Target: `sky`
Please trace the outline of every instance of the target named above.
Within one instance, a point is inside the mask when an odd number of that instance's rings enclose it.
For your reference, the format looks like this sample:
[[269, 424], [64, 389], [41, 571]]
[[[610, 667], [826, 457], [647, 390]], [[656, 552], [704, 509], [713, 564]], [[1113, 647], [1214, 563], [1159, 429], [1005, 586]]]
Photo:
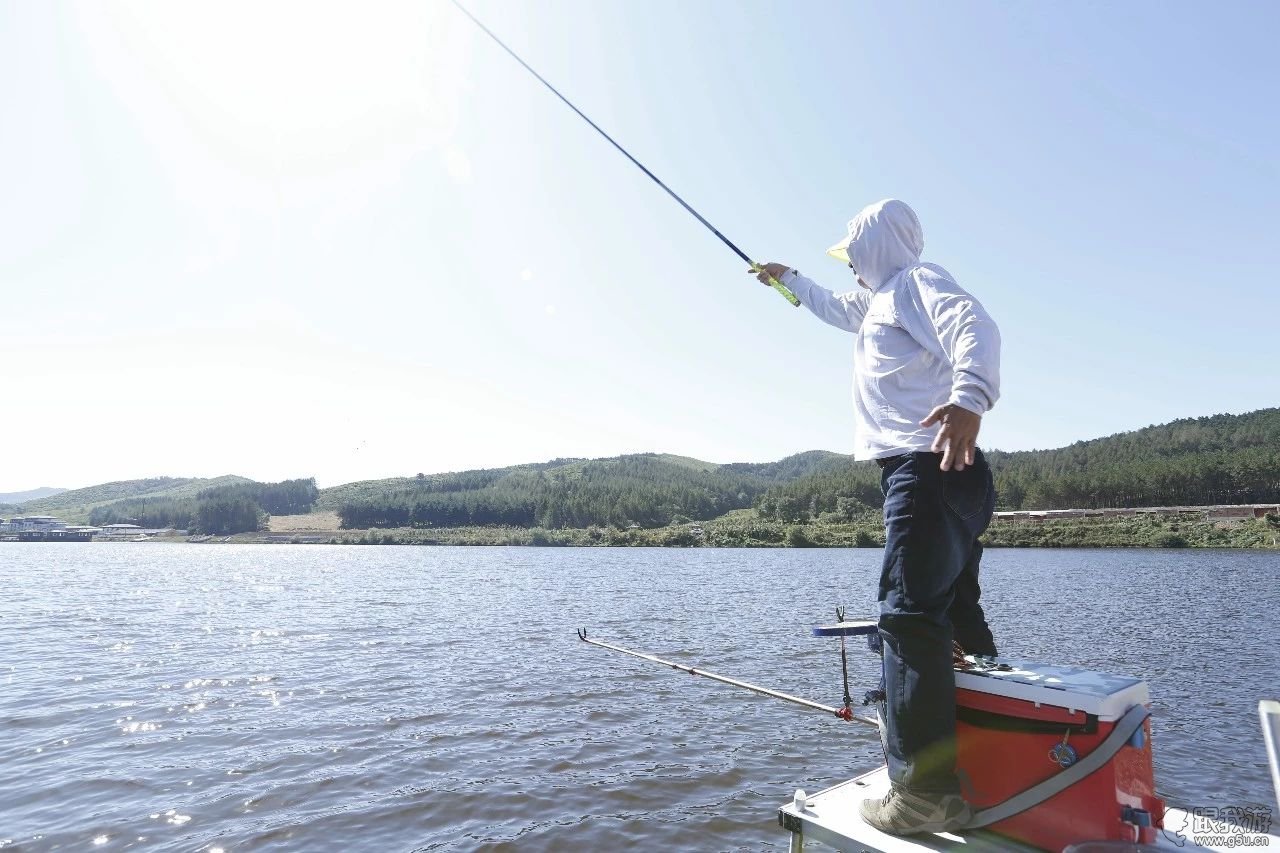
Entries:
[[[773, 460], [808, 449], [852, 449], [851, 339], [748, 278], [740, 261], [444, 0], [350, 4], [104, 2], [0, 4], [0, 356], [7, 376], [0, 425], [0, 492], [156, 476], [317, 477], [319, 485], [571, 457], [664, 451], [719, 462]], [[992, 3], [765, 2], [761, 0], [470, 0], [469, 7], [553, 84], [755, 259], [788, 263], [834, 291], [854, 289], [846, 268], [822, 254], [861, 206], [892, 195], [913, 205], [925, 226], [925, 259], [944, 265], [996, 318], [1003, 337], [1002, 400], [984, 419], [982, 445], [1007, 450], [1046, 448], [1180, 418], [1277, 406], [1278, 284], [1270, 254], [1280, 221], [1278, 5], [1264, 2]]]

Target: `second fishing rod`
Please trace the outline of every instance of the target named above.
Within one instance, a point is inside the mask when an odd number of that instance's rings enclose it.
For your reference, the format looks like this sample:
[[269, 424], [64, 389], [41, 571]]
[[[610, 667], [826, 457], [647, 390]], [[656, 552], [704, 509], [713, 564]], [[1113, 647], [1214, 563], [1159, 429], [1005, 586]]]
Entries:
[[[846, 679], [844, 705], [840, 707], [830, 706], [746, 681], [675, 662], [645, 653], [588, 637], [586, 629], [578, 629], [577, 633], [580, 640], [591, 645], [632, 656], [696, 676], [702, 677], [761, 695], [829, 714], [848, 722], [856, 722], [875, 727], [880, 726], [877, 720], [861, 716], [853, 713], [847, 681], [847, 668], [845, 674]], [[864, 623], [847, 623], [851, 625]], [[815, 630], [830, 630], [823, 628]]]
[[[694, 217], [753, 270], [758, 273], [765, 272], [764, 268], [718, 230], [712, 224], [570, 101], [509, 47], [457, 0], [451, 0], [455, 6], [517, 62], [612, 145]], [[794, 306], [801, 305], [799, 298], [772, 275], [768, 275], [769, 284]]]

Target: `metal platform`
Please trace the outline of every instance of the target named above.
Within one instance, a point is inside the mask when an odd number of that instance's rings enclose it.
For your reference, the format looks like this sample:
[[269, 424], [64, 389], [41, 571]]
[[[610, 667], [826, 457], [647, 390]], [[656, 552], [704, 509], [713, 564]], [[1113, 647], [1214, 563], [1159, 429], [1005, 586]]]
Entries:
[[964, 851], [1008, 851], [1012, 853], [1040, 853], [1036, 848], [1005, 838], [989, 831], [981, 830], [964, 835], [945, 833], [903, 837], [882, 833], [862, 821], [858, 812], [859, 803], [865, 799], [879, 799], [888, 792], [889, 782], [886, 767], [877, 770], [808, 796], [805, 810], [798, 810], [793, 802], [779, 808], [779, 824], [792, 832], [791, 851], [799, 851], [804, 840], [818, 841], [837, 850], [858, 853], [865, 851], [883, 851], [887, 853], [922, 853], [929, 850]]
[[[927, 851], [979, 851], [995, 853], [1042, 853], [1040, 849], [985, 830], [960, 833], [942, 833], [903, 837], [882, 833], [861, 820], [857, 811], [861, 800], [884, 797], [889, 785], [886, 767], [807, 796], [803, 811], [790, 802], [779, 809], [779, 824], [792, 833], [790, 851], [800, 853], [805, 841], [816, 841], [845, 853], [923, 853]], [[1117, 843], [1106, 845], [1115, 852], [1153, 850], [1187, 853], [1198, 850], [1242, 851], [1261, 847], [1280, 851], [1280, 837], [1259, 832], [1246, 832], [1236, 827], [1200, 816], [1193, 818], [1184, 810], [1167, 807], [1164, 820], [1166, 831], [1160, 832], [1155, 846]], [[1196, 838], [1223, 836], [1223, 844], [1198, 844]], [[1194, 831], [1179, 836], [1178, 831], [1194, 826]], [[1247, 843], [1237, 843], [1242, 835], [1248, 835]]]

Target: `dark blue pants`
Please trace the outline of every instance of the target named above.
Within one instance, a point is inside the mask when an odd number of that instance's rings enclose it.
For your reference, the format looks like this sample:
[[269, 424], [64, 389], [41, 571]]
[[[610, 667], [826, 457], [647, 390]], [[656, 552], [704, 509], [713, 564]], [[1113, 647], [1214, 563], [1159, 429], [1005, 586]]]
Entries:
[[977, 540], [992, 518], [995, 496], [990, 470], [979, 450], [972, 467], [944, 472], [939, 469], [941, 454], [912, 452], [890, 462], [882, 471], [886, 546], [879, 588], [879, 633], [883, 648], [883, 678], [882, 737], [891, 780], [895, 785], [927, 793], [960, 793], [955, 771], [955, 685], [952, 654], [953, 637], [970, 654], [996, 655], [996, 648], [981, 607], [978, 576], [982, 547]]

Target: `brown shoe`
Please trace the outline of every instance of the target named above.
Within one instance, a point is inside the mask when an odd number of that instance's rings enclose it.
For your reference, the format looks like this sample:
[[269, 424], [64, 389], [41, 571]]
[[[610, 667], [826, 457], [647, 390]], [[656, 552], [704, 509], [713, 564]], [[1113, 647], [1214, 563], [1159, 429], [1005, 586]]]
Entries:
[[968, 804], [960, 795], [917, 793], [894, 787], [880, 800], [865, 799], [860, 806], [860, 815], [867, 824], [883, 832], [895, 835], [908, 835], [922, 833], [948, 832], [963, 828], [973, 816]]

